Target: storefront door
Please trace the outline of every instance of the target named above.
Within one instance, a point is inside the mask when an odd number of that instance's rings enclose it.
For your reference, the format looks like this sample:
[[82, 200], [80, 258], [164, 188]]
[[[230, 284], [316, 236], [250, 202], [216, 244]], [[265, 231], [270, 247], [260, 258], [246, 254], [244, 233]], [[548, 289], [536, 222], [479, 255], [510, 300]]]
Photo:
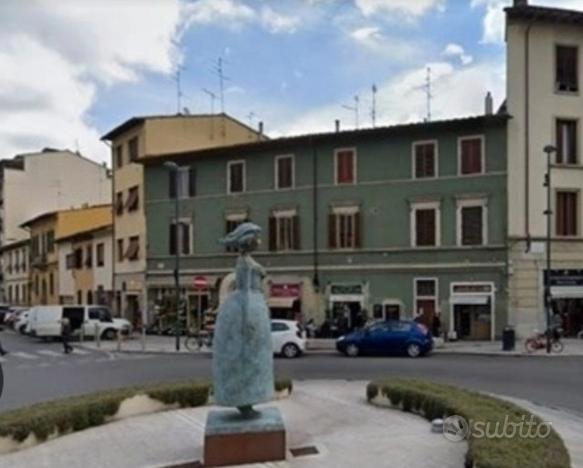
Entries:
[[454, 305], [455, 329], [458, 339], [477, 340], [490, 340], [490, 330], [491, 326], [490, 319], [490, 305], [461, 304]]

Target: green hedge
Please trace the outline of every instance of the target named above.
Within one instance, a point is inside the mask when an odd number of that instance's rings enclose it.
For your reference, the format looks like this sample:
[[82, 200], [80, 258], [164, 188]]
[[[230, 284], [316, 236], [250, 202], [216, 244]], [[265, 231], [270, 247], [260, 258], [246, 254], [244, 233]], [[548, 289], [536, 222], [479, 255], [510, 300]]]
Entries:
[[[391, 404], [399, 406], [404, 410], [422, 414], [429, 420], [455, 415], [463, 416], [467, 421], [491, 423], [494, 428], [497, 422], [503, 424], [507, 415], [509, 422], [519, 423], [525, 419], [530, 422], [531, 413], [511, 403], [485, 395], [452, 386], [417, 380], [388, 380], [372, 382], [367, 386], [367, 399], [370, 401], [380, 394], [390, 399]], [[567, 468], [571, 467], [569, 454], [560, 436], [552, 429], [548, 438], [524, 438], [517, 434], [511, 438], [477, 438], [470, 435], [468, 440], [469, 448], [466, 457], [466, 467], [493, 468]], [[534, 418], [538, 422], [543, 422], [538, 418]]]
[[[174, 383], [132, 387], [105, 391], [36, 404], [28, 407], [9, 411], [0, 414], [0, 436], [4, 437], [8, 436], [20, 442], [25, 440], [32, 432], [39, 441], [44, 441], [57, 430], [60, 434], [78, 431], [103, 424], [117, 413], [123, 400], [139, 395], [146, 395], [167, 405], [177, 404], [181, 408], [202, 406], [208, 403], [212, 391], [210, 383], [198, 381], [187, 381]], [[288, 378], [275, 381], [275, 387], [277, 391], [287, 390], [292, 391], [292, 382]]]

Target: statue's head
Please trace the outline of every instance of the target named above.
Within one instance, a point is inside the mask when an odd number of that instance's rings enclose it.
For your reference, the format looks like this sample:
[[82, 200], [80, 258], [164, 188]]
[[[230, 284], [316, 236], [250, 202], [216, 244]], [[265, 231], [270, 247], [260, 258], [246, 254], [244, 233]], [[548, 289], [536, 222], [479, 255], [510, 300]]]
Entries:
[[237, 251], [245, 253], [250, 252], [256, 249], [260, 242], [260, 238], [261, 228], [254, 223], [246, 222], [241, 224], [235, 229], [219, 241], [227, 247], [236, 249]]

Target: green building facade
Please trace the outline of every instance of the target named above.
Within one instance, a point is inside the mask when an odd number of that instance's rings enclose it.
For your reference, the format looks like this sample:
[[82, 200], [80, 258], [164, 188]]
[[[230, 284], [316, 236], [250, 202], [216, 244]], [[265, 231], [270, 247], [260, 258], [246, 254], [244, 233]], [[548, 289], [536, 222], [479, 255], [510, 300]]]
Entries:
[[[417, 317], [431, 327], [435, 314], [440, 314], [442, 329], [465, 339], [494, 339], [507, 323], [506, 176], [506, 115], [489, 115], [455, 120], [285, 138], [209, 150], [156, 156], [145, 159], [145, 204], [148, 236], [147, 257], [147, 281], [150, 313], [172, 293], [176, 249], [180, 250], [180, 280], [189, 308], [189, 324], [212, 303], [225, 296], [230, 287], [236, 254], [225, 250], [217, 240], [244, 219], [262, 226], [264, 241], [255, 257], [267, 269], [266, 293], [273, 316], [314, 320], [318, 326], [327, 318], [348, 327], [358, 326], [365, 318]], [[182, 167], [178, 175], [178, 186], [165, 162], [172, 161]], [[179, 223], [175, 224], [175, 194], [179, 194]]]

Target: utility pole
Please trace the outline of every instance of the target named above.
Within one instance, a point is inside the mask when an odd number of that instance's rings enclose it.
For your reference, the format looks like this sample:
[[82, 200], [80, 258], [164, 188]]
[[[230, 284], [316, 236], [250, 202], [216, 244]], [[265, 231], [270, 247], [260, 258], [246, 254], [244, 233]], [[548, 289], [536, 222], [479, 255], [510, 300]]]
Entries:
[[545, 175], [544, 187], [546, 187], [547, 195], [547, 208], [544, 213], [547, 218], [546, 249], [546, 271], [544, 289], [545, 305], [547, 329], [546, 331], [547, 343], [547, 353], [551, 354], [551, 322], [552, 308], [551, 285], [551, 247], [552, 241], [551, 237], [552, 233], [552, 217], [551, 198], [552, 194], [551, 185], [551, 155], [557, 152], [557, 148], [551, 145], [546, 145], [544, 151], [547, 155], [547, 171]]
[[376, 99], [377, 89], [376, 84], [372, 84], [372, 104], [371, 113], [372, 127], [375, 128], [376, 126]]

